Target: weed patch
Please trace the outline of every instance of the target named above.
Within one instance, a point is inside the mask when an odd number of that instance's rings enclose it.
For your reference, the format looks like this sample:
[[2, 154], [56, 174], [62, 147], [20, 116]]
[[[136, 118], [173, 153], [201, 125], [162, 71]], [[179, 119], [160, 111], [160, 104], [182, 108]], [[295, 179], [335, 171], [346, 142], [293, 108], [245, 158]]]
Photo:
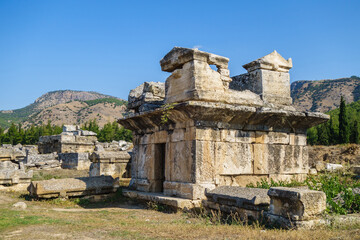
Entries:
[[308, 176], [304, 182], [299, 182], [295, 180], [292, 180], [288, 182], [284, 181], [280, 181], [276, 182], [271, 179], [269, 183], [266, 179], [261, 179], [261, 181], [254, 184], [250, 184], [246, 187], [269, 189], [271, 187], [287, 187], [308, 186], [312, 190], [322, 191], [325, 192], [327, 200], [327, 212], [331, 214], [341, 214], [356, 213], [360, 212], [360, 194], [354, 191], [355, 188], [360, 188], [360, 180], [355, 178], [352, 174], [342, 172], [338, 172], [330, 173], [327, 172], [316, 176]]

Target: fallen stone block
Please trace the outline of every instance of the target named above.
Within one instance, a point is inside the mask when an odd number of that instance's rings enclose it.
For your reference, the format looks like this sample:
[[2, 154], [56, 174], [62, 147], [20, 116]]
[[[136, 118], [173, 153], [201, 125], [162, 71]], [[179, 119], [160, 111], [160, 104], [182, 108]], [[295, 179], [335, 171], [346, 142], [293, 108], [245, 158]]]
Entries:
[[201, 205], [201, 200], [193, 200], [176, 197], [173, 197], [167, 196], [161, 193], [153, 193], [136, 191], [124, 189], [122, 193], [126, 197], [142, 201], [153, 202], [169, 206], [173, 208], [175, 210], [181, 209], [185, 211], [200, 207]]
[[269, 220], [278, 222], [285, 226], [289, 227], [306, 226], [312, 226], [316, 223], [322, 222], [321, 216], [326, 208], [326, 196], [324, 192], [311, 190], [303, 188], [274, 187], [269, 189], [268, 194], [271, 200], [270, 205], [269, 212], [267, 213]]
[[325, 169], [328, 171], [334, 171], [338, 170], [343, 169], [343, 166], [340, 164], [338, 164], [326, 163]]
[[64, 169], [71, 169], [84, 170], [88, 170], [90, 166], [91, 163], [89, 159], [89, 153], [60, 153], [58, 154], [60, 161], [61, 159], [61, 167]]
[[25, 160], [26, 154], [25, 150], [20, 150], [19, 148], [11, 147], [5, 147], [7, 148], [2, 147], [1, 149], [0, 147], [0, 161], [15, 161], [17, 162]]
[[26, 183], [30, 183], [31, 179], [33, 175], [33, 171], [31, 170], [27, 172], [26, 173], [24, 169], [1, 169], [0, 172], [0, 185], [10, 185]]
[[58, 154], [54, 152], [55, 153], [43, 154], [31, 154], [27, 153], [26, 162], [25, 166], [28, 168], [32, 168], [34, 167], [42, 169], [46, 166], [46, 167], [51, 168], [57, 168], [60, 166], [60, 162], [58, 159]]
[[110, 176], [98, 176], [96, 177], [67, 178], [65, 179], [55, 179], [39, 181], [33, 181], [30, 185], [28, 189], [31, 196], [38, 198], [43, 198], [68, 197], [79, 196], [94, 195], [112, 193], [116, 192], [119, 186], [118, 180]]
[[262, 211], [268, 211], [270, 203], [270, 199], [267, 194], [268, 190], [266, 189], [253, 188], [249, 188], [233, 186], [221, 186], [205, 193], [207, 199], [202, 201], [203, 205], [207, 208], [221, 211], [229, 214], [232, 213], [239, 213], [240, 218], [244, 220], [248, 218], [255, 219], [261, 218]]

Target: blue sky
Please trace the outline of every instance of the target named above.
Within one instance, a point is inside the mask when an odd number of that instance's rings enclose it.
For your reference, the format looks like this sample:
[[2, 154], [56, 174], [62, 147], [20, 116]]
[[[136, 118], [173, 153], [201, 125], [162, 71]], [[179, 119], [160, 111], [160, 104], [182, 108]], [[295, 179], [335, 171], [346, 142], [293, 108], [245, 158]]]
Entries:
[[165, 81], [168, 73], [161, 72], [159, 62], [163, 56], [175, 46], [194, 47], [230, 58], [229, 67], [231, 77], [245, 72], [242, 65], [276, 50], [286, 58], [293, 58], [293, 68], [290, 72], [292, 81], [330, 79], [360, 75], [360, 1], [210, 1], [154, 1], [89, 1], [74, 0], [48, 1], [15, 1], [0, 0], [0, 110], [12, 109], [24, 107], [46, 92], [66, 89], [95, 91], [127, 99], [128, 91], [145, 81]]

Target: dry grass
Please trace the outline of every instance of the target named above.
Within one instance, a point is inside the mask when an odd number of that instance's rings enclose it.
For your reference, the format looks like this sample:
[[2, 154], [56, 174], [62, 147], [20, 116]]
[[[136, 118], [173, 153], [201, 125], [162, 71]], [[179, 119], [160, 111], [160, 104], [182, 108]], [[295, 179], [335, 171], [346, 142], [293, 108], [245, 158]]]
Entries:
[[[336, 224], [331, 227], [318, 228], [314, 230], [292, 230], [266, 229], [258, 225], [251, 226], [239, 224], [225, 225], [207, 218], [201, 218], [183, 213], [165, 213], [147, 209], [143, 206], [119, 197], [106, 202], [94, 204], [82, 204], [77, 201], [61, 201], [57, 200], [47, 201], [25, 201], [19, 194], [1, 192], [0, 205], [0, 238], [5, 239], [353, 239], [360, 238], [360, 225]], [[25, 210], [15, 210], [10, 206], [20, 200], [26, 202], [29, 207]]]

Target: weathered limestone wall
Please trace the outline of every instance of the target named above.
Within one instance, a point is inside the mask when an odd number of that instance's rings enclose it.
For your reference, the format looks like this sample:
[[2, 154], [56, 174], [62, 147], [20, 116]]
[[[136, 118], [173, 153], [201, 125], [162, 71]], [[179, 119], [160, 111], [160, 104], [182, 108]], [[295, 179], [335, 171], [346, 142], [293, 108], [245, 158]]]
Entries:
[[[135, 153], [132, 162], [133, 178], [138, 179], [137, 184], [138, 188], [147, 191], [160, 191], [162, 182], [165, 194], [179, 196], [187, 198], [200, 198], [206, 188], [212, 188], [223, 185], [232, 186], [244, 186], [252, 182], [258, 181], [262, 178], [269, 178], [284, 180], [295, 177], [300, 180], [305, 177], [309, 169], [305, 134], [288, 134], [279, 132], [247, 131], [228, 129], [198, 128], [192, 125], [187, 128], [178, 128], [135, 136]], [[154, 167], [158, 158], [156, 149], [160, 144], [165, 144], [165, 177], [158, 173], [158, 168]]]

